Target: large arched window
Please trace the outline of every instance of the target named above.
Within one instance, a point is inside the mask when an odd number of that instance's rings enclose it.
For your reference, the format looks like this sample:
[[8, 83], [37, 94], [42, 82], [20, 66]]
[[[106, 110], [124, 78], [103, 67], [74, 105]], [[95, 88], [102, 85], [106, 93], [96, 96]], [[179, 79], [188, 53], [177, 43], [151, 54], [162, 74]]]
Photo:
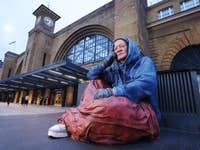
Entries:
[[108, 38], [102, 35], [97, 34], [95, 35], [91, 35], [87, 36], [82, 39], [78, 41], [71, 47], [66, 55], [67, 59], [71, 61], [72, 63], [77, 64], [86, 64], [101, 60], [105, 58], [109, 53], [112, 49], [112, 41]]

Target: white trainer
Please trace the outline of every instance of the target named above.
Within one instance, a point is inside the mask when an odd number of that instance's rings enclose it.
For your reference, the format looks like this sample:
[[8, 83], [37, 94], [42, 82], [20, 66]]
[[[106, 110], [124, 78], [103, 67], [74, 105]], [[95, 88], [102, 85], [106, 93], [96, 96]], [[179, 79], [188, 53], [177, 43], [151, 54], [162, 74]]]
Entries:
[[61, 138], [68, 137], [68, 133], [66, 132], [66, 128], [64, 124], [57, 124], [49, 128], [48, 132], [48, 136], [50, 137], [57, 138]]

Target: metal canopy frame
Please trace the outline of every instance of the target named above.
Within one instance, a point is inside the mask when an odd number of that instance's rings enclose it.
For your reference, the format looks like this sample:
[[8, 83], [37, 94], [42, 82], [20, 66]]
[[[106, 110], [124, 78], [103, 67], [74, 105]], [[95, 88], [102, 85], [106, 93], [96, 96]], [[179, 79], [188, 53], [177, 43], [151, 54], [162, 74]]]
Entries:
[[62, 61], [57, 63], [38, 68], [28, 72], [16, 75], [16, 76], [0, 80], [0, 92], [14, 91], [19, 90], [25, 90], [43, 88], [60, 88], [69, 85], [73, 85], [77, 84], [81, 82], [81, 80], [87, 80], [86, 75], [88, 71], [87, 69], [81, 67], [71, 63], [67, 61]]

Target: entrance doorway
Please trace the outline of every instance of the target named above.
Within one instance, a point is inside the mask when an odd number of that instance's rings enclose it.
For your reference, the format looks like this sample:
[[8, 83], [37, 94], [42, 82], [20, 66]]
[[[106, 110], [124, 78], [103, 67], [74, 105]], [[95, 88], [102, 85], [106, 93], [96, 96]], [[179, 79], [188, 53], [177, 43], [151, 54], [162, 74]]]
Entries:
[[200, 70], [200, 45], [192, 45], [184, 48], [176, 54], [176, 55], [173, 59], [171, 65], [170, 70]]
[[55, 94], [54, 105], [57, 106], [62, 106], [62, 103], [63, 91], [62, 89], [57, 89], [59, 90], [56, 90]]

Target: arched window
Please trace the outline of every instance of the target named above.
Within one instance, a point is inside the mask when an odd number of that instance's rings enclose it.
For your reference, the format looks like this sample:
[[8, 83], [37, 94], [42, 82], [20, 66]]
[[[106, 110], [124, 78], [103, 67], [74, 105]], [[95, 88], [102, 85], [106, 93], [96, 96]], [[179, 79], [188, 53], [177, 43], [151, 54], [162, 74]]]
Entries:
[[173, 59], [171, 64], [171, 68], [169, 69], [174, 70], [190, 70], [195, 69], [200, 70], [200, 45], [192, 45], [184, 48], [176, 54], [176, 55]]
[[98, 61], [104, 59], [107, 55], [108, 57], [109, 51], [113, 50], [112, 49], [112, 41], [108, 38], [102, 35], [97, 34], [95, 35], [91, 35], [87, 36], [82, 39], [78, 41], [71, 47], [66, 55], [67, 59], [71, 61], [72, 63], [77, 64], [86, 64]]

